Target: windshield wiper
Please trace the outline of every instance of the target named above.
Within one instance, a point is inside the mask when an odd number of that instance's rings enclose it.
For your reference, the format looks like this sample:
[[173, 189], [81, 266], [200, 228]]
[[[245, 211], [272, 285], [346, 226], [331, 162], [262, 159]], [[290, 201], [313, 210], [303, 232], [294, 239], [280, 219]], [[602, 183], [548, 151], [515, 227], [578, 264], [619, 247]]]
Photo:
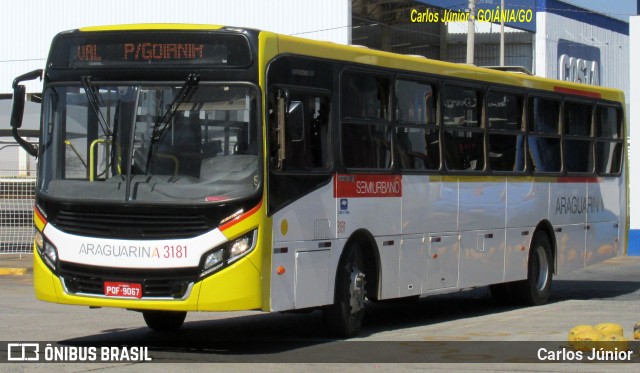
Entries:
[[151, 143], [152, 146], [153, 142], [157, 141], [171, 124], [171, 122], [177, 111], [180, 104], [187, 100], [195, 91], [200, 79], [200, 75], [191, 73], [187, 78], [187, 79], [162, 117], [157, 120], [153, 128]]
[[108, 123], [105, 119], [99, 107], [99, 99], [96, 93], [91, 85], [90, 76], [82, 76], [81, 79], [82, 84], [89, 103], [96, 116], [104, 134], [109, 138], [113, 136], [110, 127]]
[[167, 129], [171, 126], [172, 120], [176, 113], [180, 105], [193, 95], [195, 88], [199, 85], [200, 75], [191, 72], [188, 76], [184, 84], [183, 84], [166, 111], [162, 117], [158, 116], [158, 119], [154, 125], [150, 142], [147, 160], [147, 174], [153, 157], [154, 145], [162, 136]]

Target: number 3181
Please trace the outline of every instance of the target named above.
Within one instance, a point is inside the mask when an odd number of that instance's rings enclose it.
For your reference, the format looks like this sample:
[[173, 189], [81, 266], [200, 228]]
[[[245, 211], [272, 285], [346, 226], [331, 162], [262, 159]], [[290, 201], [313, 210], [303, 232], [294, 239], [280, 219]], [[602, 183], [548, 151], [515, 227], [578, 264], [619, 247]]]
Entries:
[[163, 256], [165, 258], [186, 258], [187, 256], [187, 246], [183, 246], [179, 245], [177, 246], [166, 246], [164, 247]]

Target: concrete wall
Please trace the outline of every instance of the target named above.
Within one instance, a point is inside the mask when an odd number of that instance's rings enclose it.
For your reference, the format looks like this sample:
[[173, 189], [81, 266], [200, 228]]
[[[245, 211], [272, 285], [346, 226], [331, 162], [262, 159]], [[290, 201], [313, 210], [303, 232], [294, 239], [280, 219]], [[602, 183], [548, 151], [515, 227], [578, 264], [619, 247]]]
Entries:
[[[621, 62], [629, 60], [629, 36], [627, 35], [548, 12], [538, 12], [537, 17], [535, 75], [559, 79], [559, 47], [572, 48], [583, 53], [595, 52], [599, 54], [599, 85], [623, 90], [627, 98], [629, 94], [629, 65]], [[583, 58], [580, 54], [570, 57]]]

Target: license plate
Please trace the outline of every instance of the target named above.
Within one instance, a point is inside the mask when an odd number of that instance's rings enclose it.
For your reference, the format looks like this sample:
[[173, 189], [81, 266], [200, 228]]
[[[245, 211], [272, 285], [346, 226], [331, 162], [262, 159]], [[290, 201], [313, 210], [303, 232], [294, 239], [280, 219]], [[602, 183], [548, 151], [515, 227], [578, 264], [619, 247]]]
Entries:
[[142, 288], [141, 284], [134, 283], [118, 282], [104, 282], [104, 295], [111, 297], [123, 297], [138, 298], [138, 299], [142, 297]]

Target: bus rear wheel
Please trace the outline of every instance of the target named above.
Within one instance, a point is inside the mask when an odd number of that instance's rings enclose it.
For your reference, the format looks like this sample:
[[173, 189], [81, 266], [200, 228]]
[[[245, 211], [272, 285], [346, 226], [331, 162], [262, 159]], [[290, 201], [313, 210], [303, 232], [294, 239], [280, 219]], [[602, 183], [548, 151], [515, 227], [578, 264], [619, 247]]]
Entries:
[[174, 331], [179, 329], [183, 324], [186, 317], [187, 312], [171, 311], [143, 311], [143, 316], [146, 323], [149, 328], [156, 331]]
[[553, 273], [551, 244], [547, 235], [542, 232], [537, 232], [532, 239], [528, 261], [528, 274], [527, 279], [518, 283], [518, 294], [524, 303], [530, 305], [541, 305], [547, 303], [551, 290], [552, 279]]
[[364, 305], [366, 293], [365, 289], [366, 283], [364, 261], [362, 257], [362, 250], [359, 245], [353, 243], [341, 260], [336, 278], [334, 304], [324, 309], [324, 315], [332, 330], [337, 337], [348, 338], [356, 336], [360, 331], [365, 310]]

